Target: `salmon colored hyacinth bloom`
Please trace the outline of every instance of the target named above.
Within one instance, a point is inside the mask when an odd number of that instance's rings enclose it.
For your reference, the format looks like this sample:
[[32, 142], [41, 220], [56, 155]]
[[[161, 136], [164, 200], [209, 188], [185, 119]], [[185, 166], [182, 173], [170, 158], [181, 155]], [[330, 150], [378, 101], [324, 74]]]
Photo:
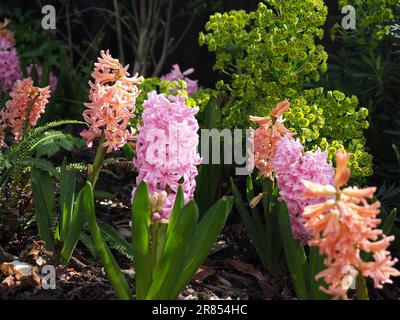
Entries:
[[105, 140], [102, 145], [106, 150], [107, 153], [118, 150], [124, 146], [128, 141], [133, 140], [133, 135], [127, 128], [130, 119], [134, 117], [136, 99], [140, 93], [137, 85], [143, 81], [143, 77], [138, 77], [137, 73], [134, 77], [129, 77], [128, 69], [130, 65], [122, 66], [118, 59], [115, 59], [107, 52], [101, 51], [101, 56], [95, 66], [92, 76], [95, 82], [89, 81], [90, 88], [90, 92], [89, 96], [90, 102], [84, 104], [88, 109], [83, 112], [83, 116], [85, 120], [89, 125], [89, 129], [82, 131], [81, 136], [86, 139], [88, 148], [91, 148], [95, 139], [103, 135]]
[[5, 108], [0, 113], [0, 117], [2, 122], [1, 126], [10, 128], [17, 141], [21, 140], [24, 133], [25, 124], [27, 124], [29, 128], [35, 126], [41, 115], [45, 111], [45, 107], [48, 102], [51, 92], [48, 86], [44, 88], [40, 88], [33, 86], [33, 82], [31, 78], [21, 80], [17, 80], [10, 94], [11, 99], [5, 103]]
[[252, 132], [252, 137], [254, 141], [254, 164], [256, 168], [260, 170], [260, 175], [267, 178], [273, 179], [273, 171], [272, 164], [277, 148], [277, 143], [281, 140], [283, 136], [287, 135], [291, 138], [292, 134], [284, 125], [283, 114], [289, 109], [290, 103], [286, 100], [277, 104], [271, 112], [271, 116], [263, 117], [250, 116], [251, 121], [260, 125], [257, 129]]
[[[373, 187], [360, 189], [353, 187], [340, 188], [348, 182], [350, 175], [350, 171], [348, 167], [349, 155], [338, 150], [336, 157], [337, 167], [335, 177], [335, 186], [318, 184], [308, 181], [303, 181], [306, 190], [304, 194], [305, 198], [328, 197], [328, 200], [322, 203], [307, 206], [304, 210], [304, 215], [306, 219], [305, 226], [311, 234], [309, 245], [319, 247], [320, 254], [326, 255], [324, 263], [327, 268], [316, 275], [316, 279], [324, 278], [328, 288], [321, 287], [322, 290], [335, 298], [348, 299], [347, 292], [351, 283], [356, 276], [373, 278], [375, 288], [381, 288], [386, 283], [392, 283], [390, 276], [400, 276], [400, 272], [394, 267], [398, 260], [392, 258], [388, 249], [390, 242], [394, 240], [394, 236], [385, 236], [378, 227], [381, 221], [377, 216], [380, 212], [380, 204], [378, 200], [370, 205], [366, 199], [372, 199], [377, 188]], [[363, 261], [363, 253], [369, 253], [373, 258], [369, 261]]]

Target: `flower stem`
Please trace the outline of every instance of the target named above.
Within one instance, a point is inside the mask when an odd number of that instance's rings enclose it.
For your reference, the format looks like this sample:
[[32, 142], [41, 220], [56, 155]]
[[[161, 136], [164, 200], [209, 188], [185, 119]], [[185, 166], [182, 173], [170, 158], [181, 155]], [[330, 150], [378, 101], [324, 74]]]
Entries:
[[159, 222], [157, 221], [153, 223], [152, 230], [152, 238], [151, 245], [152, 243], [151, 250], [151, 258], [153, 268], [156, 265], [157, 261], [158, 242], [159, 226]]
[[92, 167], [92, 169], [88, 176], [88, 180], [91, 184], [94, 190], [94, 188], [96, 183], [105, 158], [105, 148], [101, 145], [103, 144], [105, 139], [103, 134], [99, 142], [99, 143], [95, 158]]
[[361, 272], [359, 272], [357, 277], [356, 280], [357, 299], [360, 300], [369, 300], [368, 290], [367, 288], [365, 279]]
[[23, 130], [23, 134], [22, 137], [25, 137], [28, 132], [29, 128], [29, 121], [31, 112], [37, 98], [38, 98], [39, 94], [38, 92], [32, 99], [30, 103], [29, 104], [26, 116], [24, 122]]

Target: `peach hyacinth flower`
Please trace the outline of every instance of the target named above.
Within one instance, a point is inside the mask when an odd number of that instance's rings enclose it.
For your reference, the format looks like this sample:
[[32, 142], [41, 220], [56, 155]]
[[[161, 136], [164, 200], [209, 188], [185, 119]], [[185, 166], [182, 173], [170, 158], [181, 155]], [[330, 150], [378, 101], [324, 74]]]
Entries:
[[[35, 126], [41, 115], [45, 111], [45, 107], [49, 100], [51, 92], [49, 86], [42, 88], [35, 87], [31, 78], [28, 78], [16, 81], [10, 94], [11, 99], [5, 103], [5, 108], [0, 113], [0, 129], [3, 133], [6, 127], [10, 128], [17, 141], [21, 140], [24, 133], [24, 129], [29, 129]], [[4, 138], [4, 132], [1, 136]], [[3, 140], [2, 143], [4, 145]]]
[[[387, 249], [394, 236], [386, 236], [378, 227], [382, 220], [375, 217], [380, 213], [380, 204], [378, 200], [370, 205], [366, 199], [372, 199], [377, 188], [373, 187], [359, 189], [355, 187], [340, 188], [348, 182], [350, 175], [350, 171], [348, 167], [349, 155], [339, 150], [336, 156], [336, 163], [335, 186], [318, 184], [307, 181], [302, 181], [306, 189], [304, 194], [305, 198], [324, 197], [329, 198], [326, 202], [307, 206], [304, 210], [306, 221], [305, 226], [311, 234], [310, 246], [318, 246], [321, 255], [326, 254], [324, 264], [328, 268], [316, 275], [316, 279], [324, 278], [328, 288], [321, 287], [320, 289], [338, 299], [348, 299], [347, 292], [351, 283], [357, 275], [373, 278], [375, 288], [381, 288], [386, 283], [392, 283], [390, 276], [399, 276], [400, 272], [394, 268], [398, 259], [393, 259]], [[362, 252], [371, 254], [371, 261], [363, 261]]]
[[15, 40], [14, 33], [10, 30], [6, 29], [6, 28], [11, 21], [11, 20], [6, 18], [3, 23], [0, 23], [0, 38], [6, 39], [12, 47], [15, 46]]
[[271, 164], [274, 158], [277, 147], [277, 142], [279, 142], [283, 136], [287, 135], [291, 136], [293, 135], [284, 125], [283, 115], [290, 107], [290, 103], [286, 100], [281, 102], [280, 102], [275, 106], [271, 112], [271, 116], [264, 117], [250, 116], [251, 121], [260, 125], [257, 129], [253, 131], [252, 136], [254, 140], [254, 164], [256, 168], [260, 170], [260, 175], [273, 180], [273, 170]]
[[124, 146], [128, 141], [133, 140], [133, 135], [127, 128], [130, 119], [134, 117], [136, 98], [140, 95], [137, 85], [141, 83], [144, 79], [136, 74], [134, 77], [129, 77], [128, 69], [129, 65], [123, 67], [119, 60], [114, 58], [110, 55], [108, 49], [105, 53], [103, 49], [92, 74], [95, 83], [89, 81], [90, 89], [89, 98], [91, 102], [84, 104], [88, 109], [83, 112], [83, 116], [85, 120], [89, 125], [89, 129], [82, 131], [81, 136], [86, 139], [88, 148], [91, 148], [95, 139], [102, 136], [104, 137], [104, 141], [102, 145], [106, 150], [107, 153], [118, 150]]

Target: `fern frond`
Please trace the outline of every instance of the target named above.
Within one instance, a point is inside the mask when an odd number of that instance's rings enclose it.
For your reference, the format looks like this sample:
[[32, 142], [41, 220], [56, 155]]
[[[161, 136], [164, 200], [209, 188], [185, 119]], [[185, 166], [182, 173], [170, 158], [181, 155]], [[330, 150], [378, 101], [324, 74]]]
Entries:
[[133, 258], [131, 246], [122, 236], [119, 231], [109, 224], [103, 221], [98, 219], [97, 222], [99, 226], [101, 234], [105, 241], [109, 243], [112, 248], [113, 248], [130, 260], [133, 261]]
[[98, 256], [97, 248], [96, 247], [93, 241], [90, 237], [89, 235], [88, 235], [84, 232], [82, 232], [79, 238], [79, 239], [86, 247], [94, 258], [97, 258]]
[[0, 178], [0, 188], [5, 184], [12, 173], [14, 178], [18, 181], [24, 169], [23, 163], [27, 161], [33, 154], [38, 147], [46, 143], [50, 140], [55, 140], [64, 136], [63, 132], [55, 131], [45, 134], [45, 133], [35, 139], [31, 139], [28, 141], [23, 141], [19, 143], [24, 145], [12, 150], [5, 156], [8, 158], [10, 165], [5, 171]]
[[32, 129], [29, 134], [24, 140], [28, 140], [28, 139], [33, 137], [34, 138], [51, 129], [62, 126], [67, 125], [85, 125], [86, 123], [81, 121], [75, 120], [59, 120], [61, 121], [56, 121], [50, 122], [42, 126]]
[[46, 125], [32, 129], [28, 135], [19, 143], [13, 145], [4, 153], [4, 157], [7, 161], [8, 165], [1, 174], [0, 179], [0, 192], [1, 194], [1, 189], [14, 171], [18, 168], [20, 170], [16, 174], [16, 179], [23, 170], [23, 162], [30, 158], [38, 147], [49, 141], [65, 137], [63, 133], [59, 131], [47, 132], [50, 129], [65, 125], [78, 125], [85, 124], [84, 122], [75, 120], [62, 120], [48, 123]]

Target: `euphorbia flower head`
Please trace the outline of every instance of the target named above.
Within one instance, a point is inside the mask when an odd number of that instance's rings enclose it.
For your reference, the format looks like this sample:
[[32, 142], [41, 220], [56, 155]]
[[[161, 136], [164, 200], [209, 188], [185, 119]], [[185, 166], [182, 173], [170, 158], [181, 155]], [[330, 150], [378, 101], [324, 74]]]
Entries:
[[184, 95], [167, 97], [154, 91], [148, 94], [148, 98], [143, 104], [142, 125], [138, 125], [138, 130], [136, 150], [137, 154], [133, 161], [139, 172], [136, 181], [137, 185], [143, 180], [147, 182], [152, 199], [153, 219], [168, 221], [178, 188], [182, 186], [185, 202], [193, 198], [196, 185], [195, 177], [198, 175], [197, 166], [202, 162], [197, 150], [199, 139], [197, 132], [199, 128], [195, 115], [199, 109], [186, 106]]
[[17, 141], [21, 140], [23, 133], [25, 122], [28, 116], [27, 124], [31, 127], [35, 126], [41, 115], [45, 111], [45, 107], [48, 102], [51, 92], [48, 86], [44, 88], [40, 88], [33, 86], [33, 82], [31, 78], [28, 78], [16, 81], [10, 95], [11, 99], [5, 103], [5, 108], [0, 113], [4, 125], [10, 128]]
[[[37, 79], [39, 84], [42, 83], [43, 79], [43, 68], [39, 65], [30, 64], [26, 69], [28, 76], [32, 77], [33, 76], [32, 74], [34, 71], [35, 70], [38, 79]], [[54, 72], [50, 72], [48, 77], [48, 83], [50, 87], [51, 92], [55, 93], [54, 92], [56, 91], [58, 81], [57, 77], [52, 73]]]
[[190, 68], [182, 72], [179, 65], [178, 64], [174, 64], [170, 72], [160, 78], [161, 80], [174, 81], [182, 80], [185, 81], [187, 87], [186, 88], [187, 94], [191, 95], [197, 92], [198, 90], [198, 80], [193, 80], [187, 77], [189, 75], [193, 73], [195, 69], [191, 68]]
[[263, 117], [250, 116], [250, 120], [258, 124], [259, 126], [252, 134], [252, 138], [254, 142], [254, 164], [260, 171], [260, 175], [267, 178], [273, 179], [273, 172], [271, 164], [275, 155], [277, 144], [283, 136], [288, 135], [289, 138], [293, 135], [284, 125], [283, 114], [290, 108], [290, 103], [286, 100], [277, 104], [271, 112], [271, 116]]
[[105, 141], [103, 145], [108, 153], [123, 147], [126, 142], [133, 139], [133, 135], [127, 128], [130, 119], [134, 117], [136, 99], [140, 93], [137, 86], [143, 81], [143, 77], [138, 77], [137, 73], [133, 78], [127, 71], [130, 65], [123, 67], [118, 59], [113, 59], [108, 50], [105, 52], [101, 50], [101, 56], [95, 66], [92, 76], [94, 79], [94, 83], [89, 80], [90, 90], [89, 98], [91, 102], [84, 104], [88, 109], [83, 112], [83, 116], [85, 120], [89, 125], [89, 129], [82, 131], [80, 135], [87, 140], [87, 146], [91, 148], [95, 139], [104, 135]]
[[[337, 298], [347, 299], [348, 279], [350, 272], [353, 277], [358, 274], [373, 279], [375, 287], [380, 288], [386, 283], [392, 283], [390, 276], [400, 276], [400, 272], [393, 267], [398, 259], [393, 259], [387, 249], [394, 237], [384, 235], [378, 227], [381, 221], [376, 217], [379, 213], [380, 204], [378, 200], [370, 205], [367, 200], [372, 198], [376, 190], [374, 187], [359, 189], [355, 187], [340, 188], [348, 182], [351, 173], [348, 168], [349, 154], [338, 151], [336, 158], [337, 167], [335, 177], [335, 186], [318, 184], [308, 181], [302, 181], [306, 189], [304, 194], [305, 198], [316, 197], [328, 197], [329, 199], [322, 203], [308, 206], [303, 210], [306, 221], [305, 225], [311, 234], [312, 239], [308, 242], [312, 246], [318, 246], [321, 254], [327, 255], [324, 263], [327, 269], [319, 273], [316, 278], [323, 278], [329, 287], [320, 289]], [[369, 253], [373, 256], [372, 261], [363, 261], [362, 252]]]
[[327, 160], [328, 156], [328, 152], [322, 152], [318, 149], [313, 152], [309, 151], [305, 152], [304, 148], [298, 139], [294, 140], [290, 135], [286, 135], [281, 140], [277, 142], [277, 148], [276, 153], [271, 164], [276, 175], [277, 185], [280, 191], [280, 200], [284, 200], [287, 205], [293, 233], [298, 240], [308, 240], [309, 234], [304, 225], [303, 211], [306, 206], [312, 204], [320, 203], [326, 200], [326, 197], [317, 197], [310, 199], [305, 199], [303, 195], [305, 188], [301, 180], [306, 180], [322, 184], [333, 185], [334, 170], [331, 162]]

